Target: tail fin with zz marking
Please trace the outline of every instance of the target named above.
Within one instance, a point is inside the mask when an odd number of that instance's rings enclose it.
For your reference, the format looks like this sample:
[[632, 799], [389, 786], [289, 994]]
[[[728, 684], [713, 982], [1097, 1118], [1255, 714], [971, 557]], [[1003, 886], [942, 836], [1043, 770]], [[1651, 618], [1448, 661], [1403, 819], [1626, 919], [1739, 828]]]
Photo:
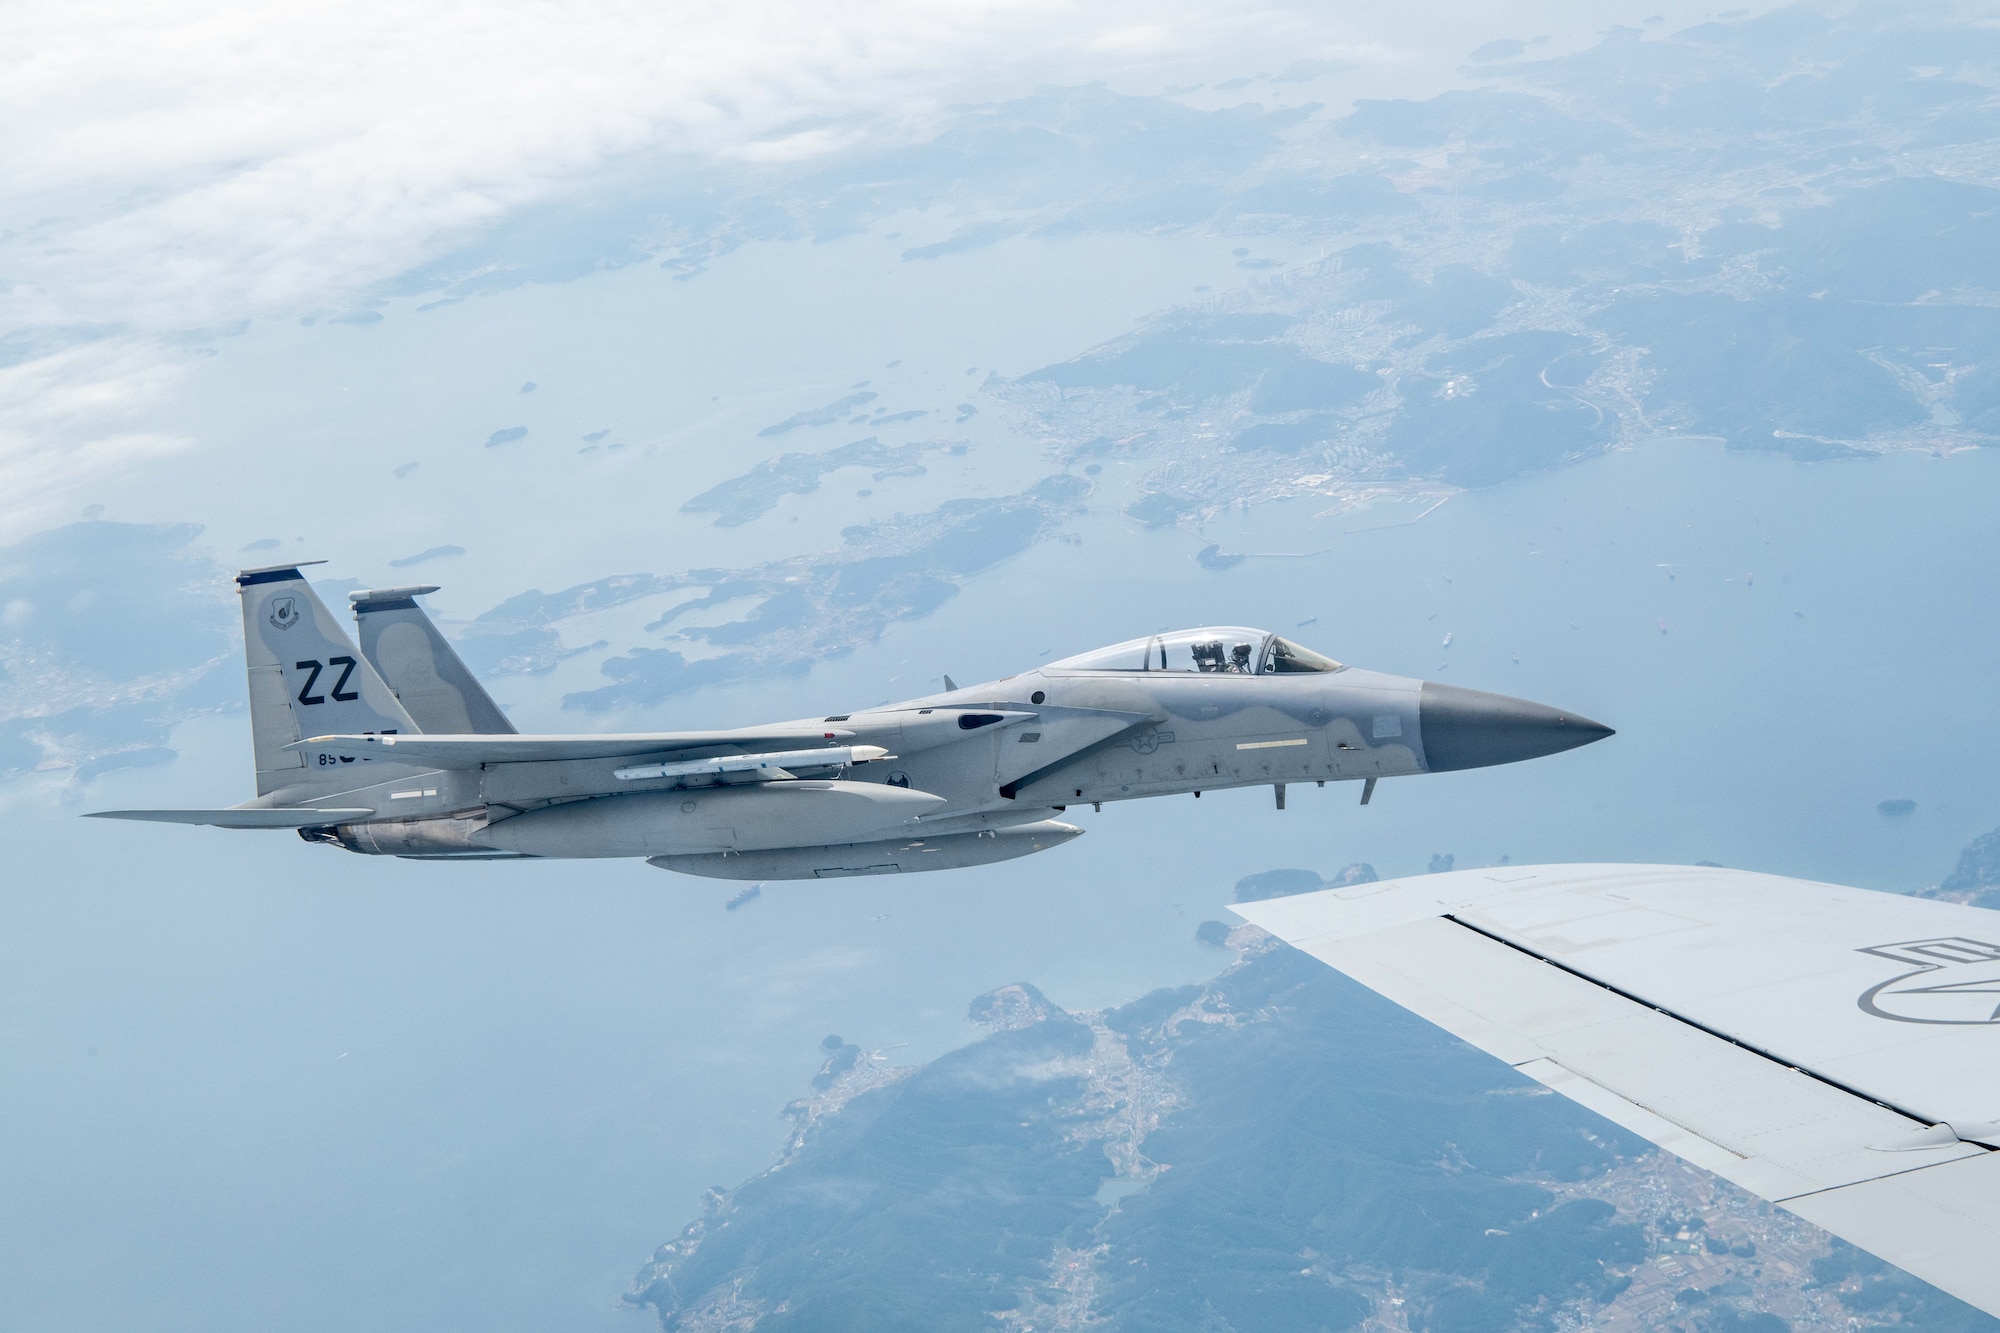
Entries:
[[242, 605], [258, 795], [282, 794], [286, 800], [304, 800], [355, 786], [353, 775], [309, 768], [307, 756], [284, 747], [307, 737], [334, 734], [413, 734], [419, 730], [375, 669], [359, 651], [301, 574], [299, 564], [242, 571], [236, 578]]

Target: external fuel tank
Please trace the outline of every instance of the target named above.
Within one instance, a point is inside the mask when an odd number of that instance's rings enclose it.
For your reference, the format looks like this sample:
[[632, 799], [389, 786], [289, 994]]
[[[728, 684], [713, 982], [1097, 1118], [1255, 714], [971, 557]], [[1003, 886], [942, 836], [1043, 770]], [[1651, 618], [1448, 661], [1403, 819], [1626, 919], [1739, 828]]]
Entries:
[[775, 880], [825, 878], [963, 868], [1017, 858], [1067, 842], [1083, 832], [1079, 827], [1052, 819], [989, 829], [832, 846], [693, 855], [662, 855], [649, 858], [649, 863], [660, 868], [704, 877], [743, 880]]
[[597, 797], [544, 807], [495, 822], [469, 836], [477, 845], [539, 857], [644, 857], [756, 851], [780, 847], [845, 844], [890, 838], [914, 829], [917, 816], [944, 806], [944, 799], [931, 793], [875, 783], [827, 780], [751, 784]]

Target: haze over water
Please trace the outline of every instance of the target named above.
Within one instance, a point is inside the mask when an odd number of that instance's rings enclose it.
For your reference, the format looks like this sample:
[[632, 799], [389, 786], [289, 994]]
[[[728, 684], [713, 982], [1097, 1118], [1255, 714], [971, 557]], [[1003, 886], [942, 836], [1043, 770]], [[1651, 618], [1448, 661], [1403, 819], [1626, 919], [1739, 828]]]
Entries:
[[[1213, 976], [1223, 957], [1193, 937], [1252, 872], [1585, 860], [1704, 861], [1906, 892], [1933, 884], [2000, 817], [1991, 571], [2000, 561], [1999, 392], [1993, 190], [2000, 118], [1977, 71], [2000, 68], [1983, 28], [1872, 17], [1557, 21], [1538, 10], [1470, 59], [1368, 46], [1224, 70], [1026, 89], [940, 110], [922, 132], [701, 165], [644, 152], [376, 281], [254, 301], [230, 280], [158, 326], [92, 322], [98, 287], [24, 318], [0, 441], [23, 440], [0, 575], [0, 1086], [0, 1243], [13, 1258], [0, 1324], [43, 1329], [646, 1328], [654, 1317], [616, 1303], [654, 1247], [777, 1156], [829, 1033], [916, 1065], [966, 1043], [970, 997], [1019, 980], [1078, 1010]], [[412, 865], [257, 834], [83, 822], [86, 809], [227, 805], [251, 794], [230, 569], [319, 556], [330, 603], [352, 586], [440, 582], [431, 604], [525, 731], [693, 728], [825, 715], [981, 680], [1172, 625], [1258, 624], [1349, 663], [1557, 704], [1617, 728], [1606, 743], [1514, 767], [1386, 781], [1365, 810], [1353, 785], [1233, 791], [1067, 812], [1089, 835], [1043, 856], [948, 875], [772, 885], [732, 912], [737, 887], [620, 863]], [[931, 611], [828, 605], [842, 563], [892, 551], [956, 590]], [[1028, 514], [1020, 540], [950, 545], [955, 514]], [[803, 629], [754, 621], [792, 579], [817, 592]], [[621, 576], [660, 586], [580, 612], [565, 591]], [[748, 592], [669, 625], [666, 610], [731, 580]], [[742, 479], [739, 522], [682, 506]], [[1090, 479], [1078, 505], [1035, 497], [1049, 476]], [[902, 462], [817, 463], [867, 440]], [[37, 220], [22, 245], [102, 237]], [[1317, 518], [1366, 490], [1396, 498]]]
[[[1218, 575], [1193, 568], [1194, 541], [1101, 514], [1082, 525], [1083, 546], [1046, 545], [974, 584], [945, 609], [805, 678], [710, 696], [717, 715], [797, 715], [880, 698], [882, 680], [934, 666], [965, 681], [1173, 622], [1268, 624], [1354, 663], [1558, 702], [1618, 727], [1615, 740], [1535, 764], [1384, 785], [1365, 811], [1348, 787], [1298, 789], [1282, 815], [1262, 789], [1072, 812], [1090, 835], [1050, 856], [931, 879], [768, 885], [758, 902], [724, 913], [731, 886], [672, 877], [639, 865], [434, 866], [316, 854], [289, 837], [85, 825], [14, 803], [1, 833], [33, 891], [8, 897], [4, 938], [9, 1063], [38, 1095], [7, 1102], [0, 1131], [39, 1152], [10, 1160], [8, 1246], [24, 1258], [12, 1302], [37, 1327], [92, 1326], [70, 1296], [82, 1284], [137, 1313], [132, 1327], [266, 1328], [274, 1317], [510, 1328], [638, 1326], [613, 1300], [645, 1253], [697, 1212], [700, 1189], [759, 1170], [784, 1136], [774, 1111], [802, 1091], [827, 1031], [915, 1062], [965, 1040], [964, 1001], [990, 986], [1026, 979], [1073, 1008], [1115, 1002], [1213, 970], [1191, 935], [1242, 875], [1282, 865], [1416, 874], [1440, 851], [1464, 866], [1499, 860], [1701, 860], [1894, 889], [1932, 883], [2000, 803], [1985, 753], [2000, 725], [1988, 683], [1997, 629], [1968, 582], [2000, 556], [2000, 475], [1989, 452], [1812, 465], [1672, 440], [1454, 499], [1416, 524], [1335, 538], [1319, 556], [1254, 559]], [[184, 727], [176, 765], [95, 783], [92, 806], [162, 803], [240, 782], [246, 725], [236, 716]], [[1252, 519], [1263, 548], [1320, 546], [1312, 520]], [[1888, 797], [1918, 802], [1905, 820], [1875, 812]]]

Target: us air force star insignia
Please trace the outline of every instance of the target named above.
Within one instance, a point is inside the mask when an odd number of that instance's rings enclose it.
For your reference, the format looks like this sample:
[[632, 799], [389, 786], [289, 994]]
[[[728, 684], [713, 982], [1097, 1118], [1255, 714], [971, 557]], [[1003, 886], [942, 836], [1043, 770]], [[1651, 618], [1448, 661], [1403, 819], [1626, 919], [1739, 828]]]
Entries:
[[273, 600], [268, 618], [269, 622], [278, 630], [288, 630], [300, 619], [294, 597], [284, 596]]
[[1962, 937], [1946, 937], [1869, 947], [1859, 951], [1915, 968], [1866, 990], [1856, 1001], [1863, 1012], [1892, 1021], [1937, 1025], [2000, 1025], [2000, 945]]

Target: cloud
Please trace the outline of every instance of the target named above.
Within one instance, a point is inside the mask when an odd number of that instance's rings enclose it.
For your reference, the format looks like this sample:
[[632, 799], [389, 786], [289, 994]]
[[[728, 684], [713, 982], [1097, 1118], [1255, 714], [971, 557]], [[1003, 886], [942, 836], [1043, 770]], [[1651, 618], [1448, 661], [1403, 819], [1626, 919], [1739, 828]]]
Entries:
[[1248, 10], [1224, 24], [1185, 6], [1036, 0], [879, 0], [866, 6], [778, 0], [761, 3], [411, 3], [30, 5], [27, 27], [0, 55], [0, 137], [7, 183], [7, 274], [28, 288], [16, 300], [66, 318], [171, 326], [338, 304], [610, 158], [648, 148], [764, 158], [822, 151], [851, 141], [851, 131], [781, 132], [806, 117], [915, 117], [968, 88], [1100, 65], [1109, 51], [1159, 60], [1250, 22]]
[[141, 420], [171, 397], [186, 354], [151, 338], [120, 334], [83, 342], [0, 368], [0, 531], [19, 531], [49, 517], [41, 498], [59, 491], [79, 477], [115, 471], [148, 459], [183, 451], [191, 444], [186, 437], [146, 428]]
[[[621, 156], [660, 151], [749, 163], [809, 158], [867, 138], [916, 133], [945, 105], [1016, 93], [1040, 81], [1087, 80], [1238, 49], [1246, 59], [1311, 51], [1310, 21], [1254, 7], [1210, 7], [1187, 0], [877, 0], [862, 6], [814, 0], [467, 3], [463, 0], [277, 0], [261, 5], [192, 0], [144, 6], [72, 0], [23, 0], [9, 9], [10, 40], [0, 47], [0, 346], [28, 349], [0, 382], [0, 532], [44, 519], [92, 468], [183, 445], [150, 426], [187, 358], [184, 331], [281, 316], [353, 314], [365, 295], [522, 208], [561, 193]], [[94, 328], [86, 345], [39, 351], [49, 329]]]

